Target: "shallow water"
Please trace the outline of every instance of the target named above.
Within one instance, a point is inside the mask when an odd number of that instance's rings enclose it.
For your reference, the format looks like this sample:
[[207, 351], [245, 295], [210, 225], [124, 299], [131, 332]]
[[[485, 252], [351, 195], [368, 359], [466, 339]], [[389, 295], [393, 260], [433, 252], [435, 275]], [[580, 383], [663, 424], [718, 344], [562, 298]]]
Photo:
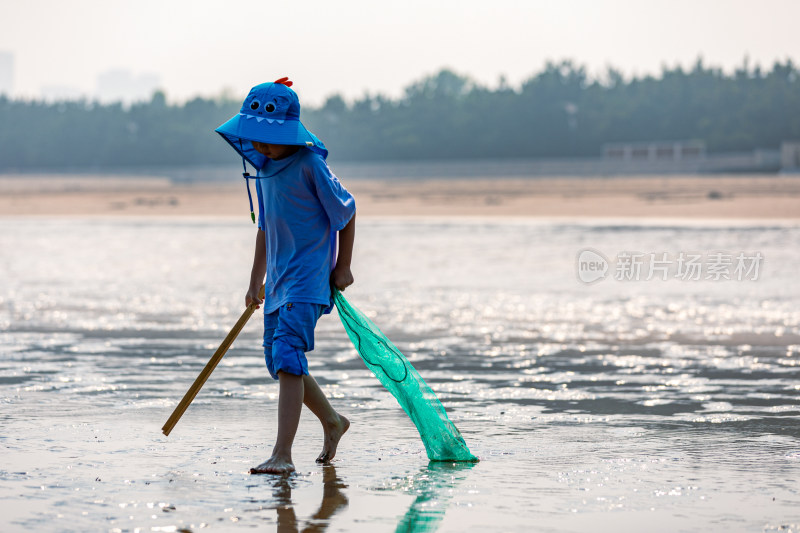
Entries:
[[[314, 417], [304, 412], [294, 451], [298, 473], [288, 479], [248, 475], [247, 469], [267, 457], [275, 434], [277, 385], [268, 378], [261, 355], [259, 321], [253, 319], [168, 439], [159, 433], [163, 423], [239, 315], [250, 267], [254, 229], [242, 220], [32, 219], [0, 219], [0, 448], [0, 522], [2, 531], [154, 531], [267, 529], [349, 531], [796, 531], [800, 526], [800, 389], [799, 226], [717, 223], [497, 220], [360, 220], [355, 261], [356, 284], [345, 295], [383, 328], [435, 390], [481, 463], [475, 465], [429, 464], [414, 426], [359, 360], [334, 314], [321, 319], [310, 368], [340, 410], [354, 421], [331, 467], [314, 464], [322, 436]], [[612, 257], [621, 252], [760, 252], [765, 258], [756, 281], [606, 280], [588, 286], [577, 279], [576, 256], [585, 247]]]

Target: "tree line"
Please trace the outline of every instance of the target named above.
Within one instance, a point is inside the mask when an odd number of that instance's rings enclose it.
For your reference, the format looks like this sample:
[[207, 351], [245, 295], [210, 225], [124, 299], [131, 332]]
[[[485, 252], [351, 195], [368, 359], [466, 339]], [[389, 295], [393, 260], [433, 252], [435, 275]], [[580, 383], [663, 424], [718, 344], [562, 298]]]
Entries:
[[[690, 69], [664, 67], [659, 75], [627, 78], [611, 67], [600, 79], [591, 79], [585, 68], [570, 61], [551, 62], [514, 89], [502, 80], [491, 89], [446, 68], [410, 84], [398, 98], [367, 94], [351, 102], [334, 93], [320, 107], [303, 107], [303, 122], [325, 142], [335, 160], [376, 160], [481, 158], [574, 157], [599, 156], [604, 142], [697, 139], [705, 141], [709, 152], [748, 151], [757, 148], [777, 148], [784, 139], [800, 139], [800, 71], [790, 60], [775, 63], [769, 70], [745, 63], [729, 75], [698, 60]], [[231, 149], [212, 130], [238, 111], [242, 100], [197, 98], [175, 105], [167, 104], [164, 92], [157, 91], [150, 100], [126, 106], [83, 100], [55, 102], [16, 100], [0, 96], [0, 171], [39, 169], [88, 169], [145, 166], [218, 164], [231, 162]]]

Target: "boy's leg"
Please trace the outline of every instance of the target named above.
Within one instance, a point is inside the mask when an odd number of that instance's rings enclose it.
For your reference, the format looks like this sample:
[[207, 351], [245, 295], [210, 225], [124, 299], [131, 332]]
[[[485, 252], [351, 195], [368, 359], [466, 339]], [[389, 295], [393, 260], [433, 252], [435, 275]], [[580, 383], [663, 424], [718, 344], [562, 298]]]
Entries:
[[283, 371], [278, 371], [280, 392], [278, 407], [278, 432], [272, 455], [267, 461], [252, 469], [249, 473], [272, 473], [279, 474], [293, 472], [295, 468], [292, 461], [291, 451], [293, 442], [299, 423], [304, 394], [303, 376], [290, 374]]
[[284, 473], [294, 471], [291, 455], [291, 448], [299, 422], [303, 402], [321, 420], [324, 432], [323, 450], [317, 458], [317, 462], [327, 462], [334, 457], [339, 441], [350, 425], [349, 421], [334, 410], [317, 383], [308, 373], [305, 352], [313, 350], [314, 328], [324, 306], [312, 304], [286, 304], [277, 312], [265, 317], [265, 359], [271, 375], [279, 381], [280, 385], [278, 434], [272, 457], [254, 469], [250, 473]]
[[350, 425], [349, 420], [335, 410], [331, 405], [316, 381], [311, 375], [303, 375], [304, 393], [303, 402], [318, 418], [323, 426], [324, 434], [323, 450], [315, 461], [323, 463], [329, 462], [335, 456], [339, 440], [348, 429]]
[[[286, 320], [281, 320], [280, 309], [264, 315], [264, 350], [266, 366], [271, 376], [279, 382], [278, 423], [278, 433], [272, 455], [268, 460], [250, 470], [250, 474], [265, 473], [280, 474], [295, 471], [291, 455], [291, 447], [298, 427], [303, 398], [302, 368], [299, 364], [287, 365], [285, 354], [292, 351], [292, 346], [287, 344], [287, 336], [291, 337], [292, 328], [287, 328]], [[288, 367], [293, 373], [286, 372]], [[298, 341], [289, 341], [297, 345]]]

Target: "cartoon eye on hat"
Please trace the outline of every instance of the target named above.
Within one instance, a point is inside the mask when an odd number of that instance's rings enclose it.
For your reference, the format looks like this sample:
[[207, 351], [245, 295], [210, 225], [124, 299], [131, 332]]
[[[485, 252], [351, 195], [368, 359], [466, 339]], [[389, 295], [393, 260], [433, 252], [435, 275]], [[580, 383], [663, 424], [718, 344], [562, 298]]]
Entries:
[[256, 99], [255, 99], [251, 102], [250, 107], [253, 110], [259, 109], [257, 108], [260, 106], [260, 102]]
[[265, 105], [265, 110], [270, 113], [272, 113], [276, 108], [274, 104], [275, 103], [270, 102], [266, 104]]

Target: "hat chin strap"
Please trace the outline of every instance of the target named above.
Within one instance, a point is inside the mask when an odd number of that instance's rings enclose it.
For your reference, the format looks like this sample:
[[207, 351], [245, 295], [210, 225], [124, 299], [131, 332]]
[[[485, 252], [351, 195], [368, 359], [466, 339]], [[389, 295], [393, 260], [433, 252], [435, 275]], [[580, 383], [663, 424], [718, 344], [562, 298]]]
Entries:
[[241, 138], [239, 138], [240, 154], [242, 157], [243, 171], [242, 175], [246, 182], [246, 186], [248, 197], [250, 210], [251, 220], [255, 225], [255, 216], [253, 207], [253, 203], [250, 189], [249, 184], [249, 180], [252, 176], [247, 172], [245, 159], [243, 151], [243, 147]]

